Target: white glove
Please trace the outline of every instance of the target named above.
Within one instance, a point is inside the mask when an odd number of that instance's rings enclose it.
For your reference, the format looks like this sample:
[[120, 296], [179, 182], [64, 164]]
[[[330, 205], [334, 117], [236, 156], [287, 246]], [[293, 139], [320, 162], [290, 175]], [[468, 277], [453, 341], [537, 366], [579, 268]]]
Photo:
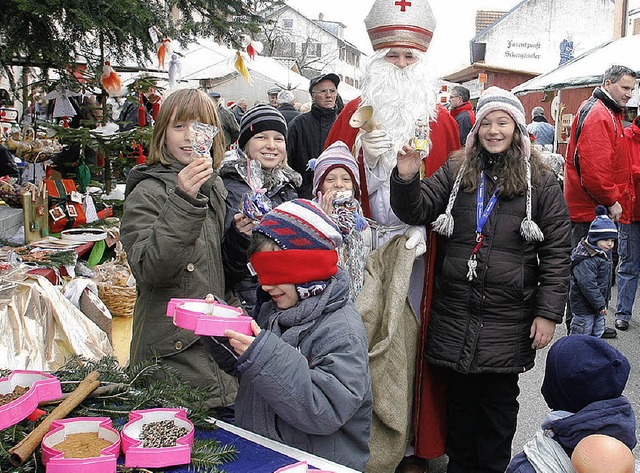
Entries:
[[375, 167], [380, 156], [393, 149], [393, 142], [386, 130], [376, 129], [370, 132], [366, 132], [361, 134], [360, 138], [365, 158], [370, 167]]
[[405, 230], [404, 235], [406, 236], [407, 240], [405, 244], [405, 248], [409, 250], [415, 250], [415, 258], [418, 258], [423, 255], [426, 251], [426, 243], [425, 238], [422, 227], [410, 226]]

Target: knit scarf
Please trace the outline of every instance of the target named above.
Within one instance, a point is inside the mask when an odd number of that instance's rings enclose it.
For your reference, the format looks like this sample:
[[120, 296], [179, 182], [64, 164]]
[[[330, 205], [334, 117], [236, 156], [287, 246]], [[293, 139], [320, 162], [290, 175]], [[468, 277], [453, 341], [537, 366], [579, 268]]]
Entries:
[[345, 202], [334, 204], [333, 211], [331, 216], [340, 230], [343, 236], [343, 244], [338, 248], [339, 266], [347, 270], [350, 276], [349, 287], [350, 299], [355, 300], [363, 285], [365, 262], [366, 264], [364, 239], [362, 234], [368, 227], [368, 222], [364, 219], [360, 205], [356, 199], [351, 198]]

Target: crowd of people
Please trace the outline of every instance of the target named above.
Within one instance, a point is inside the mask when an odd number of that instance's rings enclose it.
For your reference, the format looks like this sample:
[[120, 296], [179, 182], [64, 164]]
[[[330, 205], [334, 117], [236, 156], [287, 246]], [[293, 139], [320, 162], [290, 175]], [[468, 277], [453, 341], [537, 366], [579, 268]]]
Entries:
[[[610, 471], [628, 472], [629, 455], [635, 446], [635, 416], [623, 393], [629, 373], [629, 360], [604, 341], [615, 262], [612, 253], [620, 254], [615, 330], [628, 330], [640, 268], [633, 163], [639, 162], [640, 121], [624, 130], [621, 115], [637, 79], [634, 71], [619, 65], [606, 70], [602, 84], [579, 109], [572, 127], [563, 189], [530, 139], [548, 140], [545, 113], [534, 107], [529, 126], [525, 109], [515, 94], [497, 87], [486, 88], [473, 108], [467, 88], [453, 87], [449, 111], [440, 104], [424, 57], [436, 25], [428, 2], [417, 3], [410, 17], [380, 0], [376, 0], [365, 22], [375, 52], [363, 75], [361, 97], [340, 107], [337, 74], [325, 73], [310, 80], [311, 111], [300, 113], [289, 90], [268, 89], [268, 103], [251, 106], [242, 98], [229, 110], [218, 94], [183, 88], [168, 95], [158, 112], [147, 162], [130, 170], [120, 234], [138, 289], [133, 325], [131, 364], [153, 356], [182, 373], [185, 381], [212, 389], [209, 401], [221, 417], [258, 434], [365, 472], [427, 472], [429, 460], [448, 455], [447, 473], [593, 471], [595, 451], [615, 451], [621, 467]], [[227, 330], [224, 337], [201, 337], [173, 325], [163, 308], [171, 297], [217, 300], [241, 307], [254, 318], [251, 336]], [[518, 418], [519, 375], [533, 368], [537, 351], [551, 345], [557, 328], [565, 319], [570, 334], [553, 343], [548, 355], [542, 392], [551, 411], [539, 434], [513, 461], [511, 451]], [[382, 284], [406, 320], [383, 328], [370, 323], [390, 306], [369, 298]], [[197, 152], [191, 131], [194, 122], [222, 128], [204, 152]], [[406, 414], [393, 416], [382, 386], [407, 400]], [[410, 261], [401, 286], [392, 267], [401, 259]], [[392, 248], [399, 260], [379, 261], [375, 258]]]

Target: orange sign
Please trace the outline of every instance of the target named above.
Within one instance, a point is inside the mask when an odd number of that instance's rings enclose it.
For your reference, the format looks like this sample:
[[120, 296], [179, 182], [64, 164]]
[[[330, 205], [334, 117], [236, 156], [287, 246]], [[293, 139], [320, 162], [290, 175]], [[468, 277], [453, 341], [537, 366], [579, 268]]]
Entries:
[[478, 77], [478, 81], [481, 83], [486, 83], [487, 81], [487, 77], [486, 73], [479, 73]]

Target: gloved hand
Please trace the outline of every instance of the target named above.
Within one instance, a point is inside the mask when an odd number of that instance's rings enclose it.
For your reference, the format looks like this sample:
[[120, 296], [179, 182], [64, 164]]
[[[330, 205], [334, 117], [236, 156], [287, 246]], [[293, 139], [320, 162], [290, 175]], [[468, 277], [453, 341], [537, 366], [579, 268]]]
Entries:
[[370, 132], [366, 132], [361, 134], [360, 138], [365, 158], [370, 166], [375, 166], [380, 156], [387, 152], [391, 151], [393, 148], [393, 142], [386, 130], [376, 129]]
[[409, 250], [415, 250], [415, 258], [418, 258], [423, 255], [426, 251], [426, 243], [422, 227], [410, 226], [405, 230], [404, 235], [408, 238], [405, 244], [405, 248]]

